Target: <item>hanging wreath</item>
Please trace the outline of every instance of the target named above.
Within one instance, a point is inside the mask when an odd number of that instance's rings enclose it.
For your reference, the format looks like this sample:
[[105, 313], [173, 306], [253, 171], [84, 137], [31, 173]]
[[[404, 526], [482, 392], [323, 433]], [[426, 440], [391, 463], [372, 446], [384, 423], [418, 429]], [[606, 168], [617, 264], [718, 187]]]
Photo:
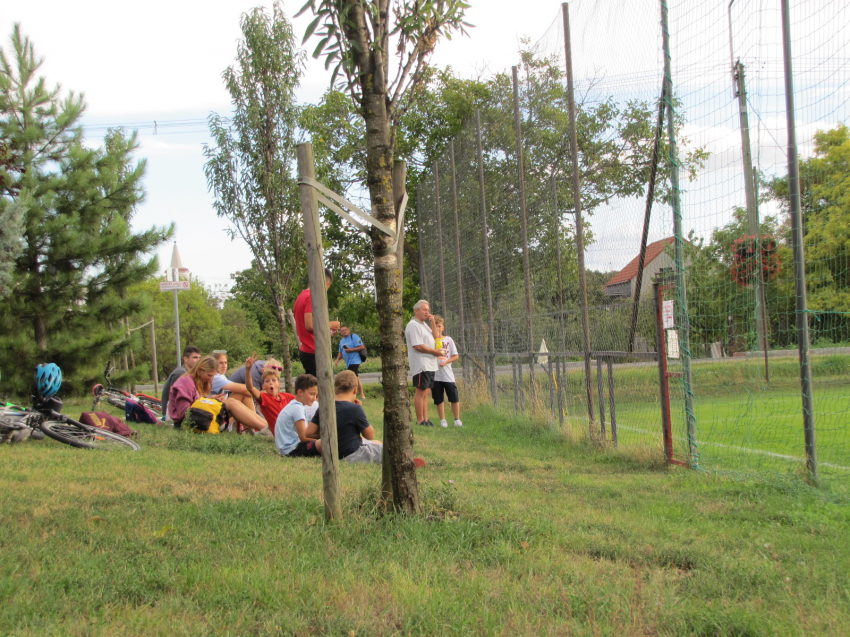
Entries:
[[[754, 235], [745, 235], [733, 241], [733, 262], [731, 270], [732, 278], [739, 286], [743, 287], [753, 282], [757, 276], [760, 269], [764, 281], [773, 281], [781, 268], [781, 260], [778, 252], [775, 236], [764, 234], [760, 238]], [[762, 245], [759, 251], [759, 240]]]

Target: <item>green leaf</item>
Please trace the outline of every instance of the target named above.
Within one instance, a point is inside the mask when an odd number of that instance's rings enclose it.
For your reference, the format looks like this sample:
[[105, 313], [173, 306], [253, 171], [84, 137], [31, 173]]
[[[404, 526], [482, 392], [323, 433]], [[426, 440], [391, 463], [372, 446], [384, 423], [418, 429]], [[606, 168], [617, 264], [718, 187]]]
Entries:
[[314, 0], [308, 0], [302, 7], [295, 15], [294, 18], [297, 18], [305, 12], [309, 7], [315, 12]]
[[311, 36], [315, 30], [323, 16], [319, 15], [309, 24], [306, 30], [302, 40], [303, 45]]
[[330, 37], [325, 37], [321, 40], [320, 40], [314, 51], [312, 55], [313, 58], [319, 58], [322, 53]]

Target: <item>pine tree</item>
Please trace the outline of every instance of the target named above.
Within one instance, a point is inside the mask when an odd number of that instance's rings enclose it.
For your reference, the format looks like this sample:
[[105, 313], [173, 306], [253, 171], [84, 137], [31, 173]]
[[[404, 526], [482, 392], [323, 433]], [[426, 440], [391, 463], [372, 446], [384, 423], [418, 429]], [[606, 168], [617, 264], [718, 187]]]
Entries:
[[126, 296], [127, 287], [150, 276], [157, 268], [156, 259], [147, 256], [172, 233], [170, 228], [154, 228], [135, 234], [131, 227], [132, 214], [144, 195], [141, 183], [145, 168], [144, 161], [134, 162], [132, 155], [138, 147], [135, 133], [127, 135], [121, 130], [110, 130], [102, 149], [85, 146], [80, 119], [85, 107], [83, 97], [72, 92], [62, 96], [60, 86], [48, 90], [45, 78], [36, 76], [42, 63], [29, 39], [15, 25], [11, 38], [13, 52], [10, 60], [0, 49], [0, 139], [7, 154], [14, 159], [0, 166], [0, 217], [15, 207], [22, 216], [21, 250], [11, 272], [11, 294], [3, 300], [0, 351], [4, 380], [13, 380], [11, 389], [23, 390], [31, 385], [32, 369], [39, 362], [55, 361], [74, 385], [88, 381], [84, 369], [96, 370], [122, 339], [120, 332], [110, 333], [110, 325], [142, 307], [144, 298]]

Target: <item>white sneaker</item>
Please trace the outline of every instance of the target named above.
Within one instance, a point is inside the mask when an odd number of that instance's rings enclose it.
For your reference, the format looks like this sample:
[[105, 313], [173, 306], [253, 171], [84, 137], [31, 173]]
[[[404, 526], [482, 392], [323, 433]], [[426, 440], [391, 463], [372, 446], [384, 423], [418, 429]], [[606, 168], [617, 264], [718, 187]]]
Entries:
[[273, 434], [268, 426], [259, 431], [258, 430], [257, 435], [265, 436], [269, 436], [269, 437], [273, 436]]
[[459, 419], [455, 419], [454, 421], [454, 425], [457, 427], [461, 427], [463, 424], [461, 420]]
[[446, 428], [448, 427], [448, 424], [446, 420], [444, 419], [443, 418], [440, 422], [441, 427]]

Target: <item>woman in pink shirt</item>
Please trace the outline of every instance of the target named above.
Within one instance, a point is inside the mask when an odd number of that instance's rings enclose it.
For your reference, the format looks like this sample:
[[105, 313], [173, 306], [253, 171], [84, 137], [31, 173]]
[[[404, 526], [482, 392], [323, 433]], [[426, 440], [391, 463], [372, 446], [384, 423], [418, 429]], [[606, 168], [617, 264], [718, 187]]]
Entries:
[[[175, 426], [179, 427], [192, 404], [201, 397], [209, 395], [211, 391], [212, 380], [217, 371], [216, 359], [212, 356], [203, 356], [191, 370], [176, 380], [170, 389], [168, 407], [168, 415], [173, 421]], [[220, 394], [210, 397], [223, 401], [224, 395]]]

